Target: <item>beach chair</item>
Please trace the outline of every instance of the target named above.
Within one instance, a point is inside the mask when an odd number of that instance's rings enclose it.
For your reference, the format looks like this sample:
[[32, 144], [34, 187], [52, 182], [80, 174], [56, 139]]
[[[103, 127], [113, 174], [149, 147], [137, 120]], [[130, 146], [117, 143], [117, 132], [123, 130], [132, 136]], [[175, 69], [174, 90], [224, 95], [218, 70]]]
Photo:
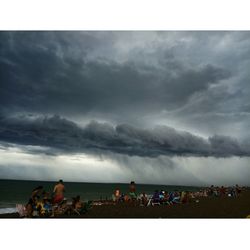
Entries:
[[152, 206], [159, 205], [157, 206], [161, 205], [160, 200], [158, 199], [154, 199], [153, 195], [149, 197], [148, 201], [147, 206], [151, 206], [150, 205]]
[[151, 206], [159, 205], [157, 206], [161, 205], [160, 201], [153, 200], [152, 198], [150, 199], [149, 200], [147, 206], [153, 205]]
[[80, 216], [81, 215], [80, 211], [77, 210], [79, 209], [73, 209], [73, 213], [75, 213]]

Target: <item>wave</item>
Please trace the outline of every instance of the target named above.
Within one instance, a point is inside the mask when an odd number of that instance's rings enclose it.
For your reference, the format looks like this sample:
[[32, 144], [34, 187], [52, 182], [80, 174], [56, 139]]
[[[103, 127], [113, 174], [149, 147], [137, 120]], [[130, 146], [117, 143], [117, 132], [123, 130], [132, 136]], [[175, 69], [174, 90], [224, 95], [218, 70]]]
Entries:
[[0, 214], [1, 214], [16, 213], [17, 211], [16, 207], [13, 207], [9, 208], [0, 208]]

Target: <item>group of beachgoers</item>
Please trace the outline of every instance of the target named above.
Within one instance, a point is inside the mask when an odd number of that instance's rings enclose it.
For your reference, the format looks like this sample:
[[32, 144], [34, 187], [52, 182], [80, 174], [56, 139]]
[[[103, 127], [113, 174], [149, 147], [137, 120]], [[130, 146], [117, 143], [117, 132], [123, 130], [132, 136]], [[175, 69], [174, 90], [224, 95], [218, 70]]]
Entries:
[[136, 189], [136, 185], [133, 180], [129, 185], [129, 189], [127, 194], [121, 193], [120, 189], [116, 187], [111, 200], [106, 199], [106, 200], [93, 201], [83, 202], [79, 195], [71, 198], [71, 201], [66, 199], [64, 195], [65, 191], [65, 187], [63, 180], [59, 180], [57, 184], [54, 187], [52, 194], [48, 192], [41, 186], [36, 187], [32, 192], [28, 202], [25, 206], [19, 204], [17, 207], [18, 212], [21, 217], [25, 217], [32, 218], [37, 217], [41, 218], [48, 217], [73, 216], [80, 216], [86, 213], [95, 205], [112, 204], [112, 205], [125, 204], [136, 206], [145, 206], [166, 205], [183, 204], [191, 202], [199, 202], [199, 198], [204, 197], [229, 197], [236, 198], [241, 195], [243, 188], [236, 185], [232, 187], [223, 187], [225, 186], [218, 187], [212, 186], [208, 188], [204, 188], [197, 191], [175, 191], [155, 190], [153, 195], [149, 195], [144, 192], [137, 194]]
[[198, 198], [203, 197], [232, 197], [236, 198], [236, 197], [240, 196], [241, 192], [243, 189], [238, 185], [231, 187], [223, 187], [225, 186], [218, 187], [211, 185], [211, 187], [207, 188], [200, 189], [199, 191], [173, 191], [169, 192], [164, 190], [155, 190], [153, 195], [148, 195], [144, 192], [138, 195], [136, 192], [135, 182], [131, 181], [128, 194], [122, 194], [118, 187], [112, 196], [113, 201], [116, 203], [126, 202], [131, 203], [142, 206], [166, 205], [170, 205], [193, 202], [191, 201], [199, 202]]
[[59, 180], [59, 182], [55, 185], [53, 190], [52, 195], [48, 192], [41, 186], [36, 187], [32, 192], [28, 202], [25, 206], [17, 205], [17, 211], [21, 217], [26, 217], [30, 218], [39, 217], [41, 218], [46, 217], [55, 217], [63, 215], [80, 215], [86, 213], [91, 207], [91, 202], [85, 202], [81, 201], [81, 199], [79, 195], [70, 199], [73, 201], [69, 202], [64, 196], [65, 190], [65, 186], [63, 180]]

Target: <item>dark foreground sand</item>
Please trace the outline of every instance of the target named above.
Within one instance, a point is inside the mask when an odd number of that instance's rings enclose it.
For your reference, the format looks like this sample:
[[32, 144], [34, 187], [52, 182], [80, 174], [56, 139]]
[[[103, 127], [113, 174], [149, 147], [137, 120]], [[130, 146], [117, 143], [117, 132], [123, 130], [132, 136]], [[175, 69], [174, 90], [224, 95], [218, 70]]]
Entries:
[[[240, 197], [236, 198], [225, 197], [221, 198], [212, 197], [206, 198], [200, 198], [198, 203], [194, 202], [187, 204], [181, 204], [169, 206], [139, 207], [135, 207], [127, 204], [111, 205], [94, 206], [88, 213], [80, 217], [79, 216], [75, 217], [76, 218], [246, 218], [247, 215], [250, 215], [250, 191], [248, 190], [243, 193]], [[0, 218], [18, 218], [18, 214], [6, 214], [4, 215], [0, 215]], [[74, 217], [65, 216], [61, 218], [74, 218]]]

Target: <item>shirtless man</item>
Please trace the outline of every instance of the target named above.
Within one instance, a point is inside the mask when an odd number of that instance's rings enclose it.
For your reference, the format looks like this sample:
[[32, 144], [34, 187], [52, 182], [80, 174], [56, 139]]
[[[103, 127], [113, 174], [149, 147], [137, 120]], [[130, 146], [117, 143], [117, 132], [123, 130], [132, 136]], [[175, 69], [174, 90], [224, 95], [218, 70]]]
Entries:
[[54, 197], [53, 202], [56, 203], [60, 203], [64, 198], [64, 196], [65, 188], [62, 180], [59, 180], [59, 181], [55, 186], [53, 191], [54, 195]]

